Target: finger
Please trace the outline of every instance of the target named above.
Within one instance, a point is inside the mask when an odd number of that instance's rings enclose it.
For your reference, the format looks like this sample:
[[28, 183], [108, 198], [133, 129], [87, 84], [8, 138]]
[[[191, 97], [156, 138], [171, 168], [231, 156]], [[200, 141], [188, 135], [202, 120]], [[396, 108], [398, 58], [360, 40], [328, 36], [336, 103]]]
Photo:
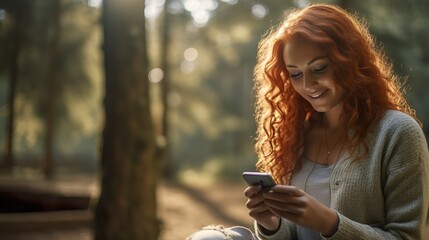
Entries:
[[268, 200], [269, 201], [264, 201], [264, 205], [272, 212], [277, 215], [282, 216], [285, 214], [300, 215], [302, 214], [304, 210], [302, 207], [302, 206], [294, 204], [287, 204], [280, 202], [276, 201], [272, 201]]
[[244, 194], [247, 198], [252, 198], [256, 196], [262, 189], [263, 188], [259, 185], [255, 185], [257, 186], [250, 186], [245, 189]]
[[255, 210], [249, 211], [249, 216], [250, 216], [255, 219], [259, 219], [271, 217], [273, 216], [273, 213], [268, 209], [264, 209], [266, 210], [260, 211]]
[[264, 198], [269, 199], [275, 200], [287, 203], [295, 203], [295, 202], [300, 200], [301, 197], [305, 196], [306, 193], [301, 190], [300, 189], [293, 186], [288, 186], [282, 185], [284, 186], [276, 186], [272, 188], [268, 191], [263, 193]]
[[269, 211], [269, 209], [265, 204], [261, 203], [259, 204], [258, 204], [250, 208], [248, 208], [249, 210], [249, 212], [260, 213], [267, 211]]
[[288, 195], [283, 193], [263, 193], [264, 203], [268, 204], [271, 206], [278, 206], [279, 209], [283, 206], [291, 205], [297, 207], [303, 207], [305, 204], [305, 200], [301, 195], [300, 197]]
[[284, 185], [276, 185], [271, 188], [269, 192], [280, 193], [292, 195], [296, 196], [300, 196], [305, 195], [305, 192], [298, 188], [294, 186]]
[[289, 220], [293, 222], [298, 224], [302, 224], [303, 219], [303, 215], [304, 215], [303, 211], [299, 211], [297, 208], [296, 211], [290, 212], [286, 211], [282, 211], [275, 209], [273, 209], [269, 208], [269, 209], [271, 213], [281, 217]]
[[265, 198], [264, 200], [264, 204], [265, 204], [268, 206], [282, 210], [287, 209], [290, 207], [297, 208], [301, 208], [305, 207], [305, 203], [302, 202], [301, 199], [292, 199], [294, 200], [289, 199], [285, 200], [286, 199], [276, 200]]
[[250, 207], [247, 206], [249, 211], [249, 215], [254, 216], [258, 215], [259, 214], [265, 214], [267, 212], [271, 213], [271, 215], [273, 215], [269, 209], [269, 207], [262, 202], [261, 202], [258, 204], [254, 205]]
[[264, 197], [260, 194], [255, 195], [257, 196], [248, 199], [246, 203], [246, 207], [250, 209], [250, 208], [254, 208], [260, 204], [263, 204], [264, 200]]

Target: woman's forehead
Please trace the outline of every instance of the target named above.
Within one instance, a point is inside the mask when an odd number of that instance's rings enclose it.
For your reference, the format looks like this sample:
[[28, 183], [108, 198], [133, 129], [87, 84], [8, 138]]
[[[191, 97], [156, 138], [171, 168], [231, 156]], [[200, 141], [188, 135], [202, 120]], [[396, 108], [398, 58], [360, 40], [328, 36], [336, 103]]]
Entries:
[[314, 61], [322, 58], [327, 57], [327, 50], [323, 48], [319, 45], [304, 38], [300, 37], [294, 37], [285, 42], [283, 51], [283, 55], [286, 65], [290, 64], [293, 65], [298, 64], [296, 65], [308, 64]]

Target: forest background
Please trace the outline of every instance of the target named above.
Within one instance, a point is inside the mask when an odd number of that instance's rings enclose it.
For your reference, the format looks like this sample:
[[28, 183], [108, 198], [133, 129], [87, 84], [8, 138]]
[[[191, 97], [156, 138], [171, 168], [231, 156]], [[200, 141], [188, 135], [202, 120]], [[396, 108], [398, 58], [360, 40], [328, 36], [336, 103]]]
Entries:
[[[388, 57], [392, 60], [396, 73], [406, 81], [404, 85], [407, 98], [423, 123], [427, 136], [429, 120], [429, 81], [429, 49], [426, 44], [429, 37], [429, 2], [424, 0], [311, 1], [305, 0], [284, 1], [268, 0], [142, 0], [141, 14], [145, 19], [144, 30], [147, 50], [147, 73], [140, 81], [146, 81], [154, 138], [157, 146], [162, 147], [164, 156], [155, 155], [154, 160], [162, 162], [159, 176], [181, 182], [205, 184], [220, 181], [241, 181], [241, 172], [254, 169], [256, 158], [253, 147], [255, 134], [252, 75], [258, 41], [268, 28], [278, 23], [285, 10], [294, 7], [302, 7], [314, 2], [336, 3], [366, 19], [370, 30], [383, 46]], [[105, 122], [106, 69], [104, 64], [102, 6], [102, 0], [48, 0], [42, 1], [20, 0], [0, 0], [0, 159], [2, 173], [25, 179], [44, 178], [70, 178], [83, 175], [96, 176], [100, 170]], [[125, 5], [129, 0], [115, 3]]]

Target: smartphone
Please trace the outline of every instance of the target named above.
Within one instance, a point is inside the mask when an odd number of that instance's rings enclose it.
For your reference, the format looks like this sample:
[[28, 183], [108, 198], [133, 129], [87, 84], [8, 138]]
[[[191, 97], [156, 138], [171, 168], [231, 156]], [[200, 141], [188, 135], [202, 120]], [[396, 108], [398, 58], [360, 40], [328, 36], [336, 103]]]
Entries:
[[253, 172], [245, 172], [242, 174], [244, 179], [247, 183], [249, 186], [260, 185], [264, 188], [268, 188], [272, 187], [276, 185], [276, 183], [273, 178], [269, 173]]

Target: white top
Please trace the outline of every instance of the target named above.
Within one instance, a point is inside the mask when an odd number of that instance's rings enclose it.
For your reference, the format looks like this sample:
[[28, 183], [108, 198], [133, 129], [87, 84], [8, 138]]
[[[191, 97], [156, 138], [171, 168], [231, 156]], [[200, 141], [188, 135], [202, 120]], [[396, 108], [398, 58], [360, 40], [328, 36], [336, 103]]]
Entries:
[[[329, 207], [330, 206], [331, 198], [329, 183], [330, 176], [333, 170], [334, 164], [327, 165], [316, 163], [304, 157], [300, 158], [302, 166], [300, 170], [293, 174], [291, 178], [290, 184], [299, 188], [303, 190], [312, 196], [325, 205]], [[319, 233], [310, 229], [298, 225], [296, 230], [298, 240], [318, 240], [322, 239]]]

